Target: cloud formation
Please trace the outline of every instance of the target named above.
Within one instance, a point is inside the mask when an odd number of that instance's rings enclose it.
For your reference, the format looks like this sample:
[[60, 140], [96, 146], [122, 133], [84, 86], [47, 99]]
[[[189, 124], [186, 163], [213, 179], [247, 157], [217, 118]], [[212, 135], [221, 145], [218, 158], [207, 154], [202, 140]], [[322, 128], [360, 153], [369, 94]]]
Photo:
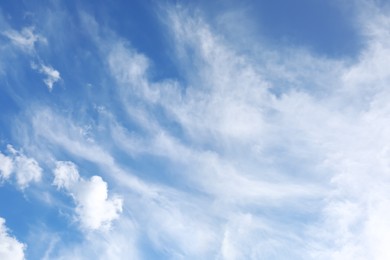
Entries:
[[24, 51], [32, 54], [35, 50], [35, 44], [38, 42], [46, 43], [48, 41], [43, 36], [34, 33], [34, 27], [25, 27], [19, 32], [15, 30], [8, 30], [2, 33], [6, 36], [6, 37], [10, 39], [13, 44]]
[[110, 228], [112, 221], [119, 218], [119, 215], [122, 211], [123, 200], [115, 195], [108, 198], [108, 192], [107, 183], [99, 176], [93, 176], [88, 180], [83, 179], [79, 175], [76, 165], [71, 162], [57, 161], [54, 173], [55, 177], [53, 184], [60, 188], [65, 189], [73, 198], [76, 204], [76, 213], [82, 228], [89, 230], [106, 230]]
[[37, 65], [38, 64], [33, 63], [31, 67], [44, 75], [47, 77], [43, 80], [49, 91], [52, 91], [53, 87], [55, 83], [61, 80], [61, 77], [59, 71], [56, 70], [50, 66], [47, 66], [41, 63]]
[[0, 259], [7, 260], [21, 260], [25, 259], [24, 252], [26, 246], [15, 238], [11, 236], [10, 235], [6, 226], [5, 225], [5, 221], [4, 219], [0, 217]]
[[10, 176], [12, 172], [13, 168], [13, 164], [12, 159], [7, 156], [6, 156], [0, 152], [0, 175], [2, 179], [8, 179]]
[[30, 183], [34, 182], [36, 183], [40, 181], [42, 176], [43, 171], [38, 162], [34, 159], [23, 154], [22, 152], [15, 149], [9, 144], [7, 147], [10, 154], [8, 157], [0, 152], [0, 164], [1, 162], [0, 171], [0, 176], [5, 180], [9, 179], [14, 172], [17, 184], [19, 188], [24, 189], [30, 185]]
[[[55, 161], [53, 185], [69, 194], [75, 203], [75, 214], [82, 230], [108, 232], [84, 232], [80, 243], [57, 243], [47, 258], [120, 258], [149, 259], [158, 258], [203, 259], [389, 259], [390, 203], [387, 194], [390, 186], [389, 169], [390, 116], [389, 96], [390, 73], [386, 68], [390, 51], [388, 28], [390, 15], [374, 7], [362, 10], [369, 18], [358, 22], [365, 32], [367, 43], [355, 61], [319, 56], [296, 46], [274, 47], [262, 42], [249, 54], [233, 43], [204, 17], [181, 6], [166, 6], [163, 21], [170, 36], [176, 66], [180, 67], [183, 80], [170, 79], [160, 80], [153, 77], [153, 58], [136, 50], [128, 41], [107, 28], [102, 29], [93, 17], [80, 11], [81, 30], [87, 30], [97, 62], [93, 67], [103, 67], [101, 73], [90, 72], [99, 84], [99, 90], [85, 95], [87, 102], [75, 107], [60, 107], [62, 103], [29, 104], [17, 123], [15, 137], [43, 161], [49, 158], [65, 158], [69, 161]], [[36, 180], [26, 172], [41, 172], [37, 162], [10, 148], [10, 155], [0, 154], [0, 173], [3, 179], [9, 179], [14, 171], [20, 187]], [[46, 75], [49, 89], [61, 78], [59, 72], [41, 64], [34, 68]], [[124, 196], [126, 200], [110, 194], [107, 182]], [[97, 171], [98, 175], [88, 176], [89, 167]], [[81, 172], [71, 160], [79, 162]], [[68, 99], [75, 99], [72, 92]]]
[[49, 92], [53, 89], [53, 85], [61, 79], [60, 72], [49, 65], [45, 65], [41, 60], [39, 51], [37, 50], [36, 43], [40, 42], [47, 45], [47, 39], [39, 34], [34, 33], [34, 27], [25, 27], [19, 32], [13, 29], [5, 31], [3, 34], [11, 41], [13, 45], [30, 55], [32, 59], [37, 61], [31, 63], [31, 68], [37, 71], [42, 74], [46, 77], [43, 81], [48, 88]]

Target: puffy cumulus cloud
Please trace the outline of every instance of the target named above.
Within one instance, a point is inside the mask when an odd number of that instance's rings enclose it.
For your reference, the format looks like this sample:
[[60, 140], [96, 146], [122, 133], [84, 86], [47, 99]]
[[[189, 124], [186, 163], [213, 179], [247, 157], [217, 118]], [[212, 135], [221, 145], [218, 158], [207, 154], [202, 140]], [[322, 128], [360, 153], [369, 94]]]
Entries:
[[10, 235], [7, 228], [5, 224], [5, 219], [4, 219], [0, 217], [0, 259], [7, 260], [20, 260], [25, 259], [24, 252], [26, 246], [15, 238], [11, 236]]
[[9, 156], [3, 155], [5, 154], [0, 153], [0, 171], [2, 179], [9, 179], [14, 172], [16, 180], [18, 186], [23, 189], [29, 186], [31, 182], [40, 182], [42, 175], [42, 169], [39, 164], [34, 158], [28, 157], [21, 152], [16, 150], [10, 145], [7, 146], [8, 150], [10, 154]]
[[31, 53], [35, 51], [35, 46], [36, 42], [41, 42], [46, 43], [46, 38], [38, 34], [34, 33], [34, 27], [25, 27], [19, 32], [15, 30], [8, 30], [2, 33], [6, 36], [6, 37], [10, 39], [14, 45], [26, 52]]
[[66, 162], [60, 161], [56, 163], [56, 167], [54, 171], [55, 178], [53, 184], [60, 188], [67, 190], [74, 200], [76, 204], [76, 213], [82, 228], [89, 230], [109, 229], [112, 221], [119, 218], [119, 215], [122, 211], [122, 198], [115, 196], [108, 197], [108, 190], [107, 183], [99, 176], [92, 176], [90, 179], [86, 180], [80, 177], [76, 166], [71, 162]]
[[122, 199], [115, 196], [108, 199], [108, 192], [107, 183], [99, 176], [92, 176], [89, 181], [84, 181], [80, 183], [77, 192], [75, 192], [77, 199], [78, 206], [76, 210], [81, 218], [81, 224], [85, 227], [89, 229], [93, 229], [106, 228], [110, 227], [111, 221], [116, 219], [119, 217], [119, 213], [122, 212]]
[[61, 77], [59, 72], [49, 65], [48, 66], [41, 63], [39, 64], [32, 63], [31, 67], [36, 70], [43, 74], [43, 75], [47, 77], [43, 80], [46, 86], [47, 86], [50, 92], [53, 88], [54, 84], [60, 80], [61, 80]]

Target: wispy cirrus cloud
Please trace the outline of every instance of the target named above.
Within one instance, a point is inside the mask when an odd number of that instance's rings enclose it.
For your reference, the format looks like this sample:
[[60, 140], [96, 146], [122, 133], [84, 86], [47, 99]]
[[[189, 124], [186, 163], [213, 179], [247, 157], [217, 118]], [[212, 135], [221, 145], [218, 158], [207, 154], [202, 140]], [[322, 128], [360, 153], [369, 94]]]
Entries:
[[37, 43], [41, 43], [46, 46], [48, 45], [47, 39], [41, 35], [35, 32], [35, 27], [26, 27], [22, 28], [20, 32], [12, 29], [4, 32], [3, 35], [7, 37], [16, 48], [21, 50], [31, 56], [32, 62], [30, 67], [47, 77], [43, 81], [48, 88], [50, 92], [53, 88], [54, 83], [58, 82], [61, 78], [59, 71], [55, 69], [49, 65], [45, 65], [40, 58], [39, 48], [36, 47]]
[[34, 27], [24, 27], [20, 32], [15, 30], [8, 30], [2, 33], [6, 36], [6, 37], [10, 39], [14, 45], [26, 52], [32, 54], [35, 52], [35, 45], [38, 41], [39, 42], [46, 44], [47, 42], [46, 38], [34, 32], [35, 31]]
[[[387, 201], [381, 198], [382, 189], [371, 189], [372, 185], [388, 186], [386, 178], [381, 178], [381, 166], [373, 166], [383, 159], [371, 156], [386, 148], [366, 137], [373, 131], [388, 132], [383, 124], [386, 120], [386, 106], [384, 102], [387, 91], [380, 87], [388, 81], [383, 69], [387, 50], [385, 42], [379, 36], [370, 42], [366, 51], [362, 52], [361, 59], [353, 67], [331, 59], [316, 57], [307, 52], [298, 51], [303, 57], [296, 56], [294, 62], [288, 61], [281, 56], [267, 62], [283, 63], [283, 69], [289, 72], [286, 78], [278, 82], [293, 83], [293, 88], [277, 97], [269, 93], [267, 89], [277, 88], [278, 81], [265, 80], [267, 69], [263, 64], [254, 63], [228, 48], [199, 19], [173, 12], [173, 31], [180, 52], [188, 50], [190, 62], [184, 61], [183, 66], [189, 70], [196, 68], [191, 82], [195, 85], [185, 86], [186, 92], [175, 93], [175, 85], [164, 89], [158, 89], [156, 84], [150, 82], [146, 71], [134, 81], [130, 76], [128, 81], [119, 71], [125, 71], [111, 65], [113, 74], [124, 87], [130, 86], [135, 82], [142, 82], [143, 90], [148, 93], [153, 90], [155, 95], [152, 103], [145, 93], [145, 99], [152, 106], [157, 102], [172, 116], [171, 120], [183, 127], [186, 136], [202, 155], [202, 147], [209, 147], [212, 151], [205, 150], [206, 157], [229, 158], [232, 167], [222, 159], [220, 165], [216, 159], [201, 161], [189, 160], [188, 168], [183, 168], [180, 176], [194, 185], [199, 181], [205, 180], [201, 190], [223, 200], [230, 194], [233, 199], [226, 199], [231, 202], [248, 192], [256, 198], [266, 198], [279, 188], [290, 198], [289, 189], [282, 188], [279, 178], [285, 180], [291, 185], [294, 181], [294, 171], [298, 171], [295, 177], [299, 184], [296, 190], [307, 191], [311, 199], [303, 197], [293, 201], [309, 205], [309, 212], [302, 211], [301, 207], [291, 206], [281, 215], [300, 214], [314, 214], [316, 221], [307, 225], [315, 227], [320, 219], [325, 218], [328, 225], [336, 224], [341, 234], [311, 233], [311, 227], [305, 231], [305, 242], [295, 238], [297, 243], [315, 243], [317, 248], [326, 247], [326, 243], [318, 245], [317, 236], [344, 237], [322, 254], [307, 247], [307, 251], [293, 254], [312, 254], [318, 257], [327, 257], [351, 259], [363, 253], [357, 248], [369, 249], [365, 256], [385, 259], [386, 253], [368, 242], [376, 232], [371, 221], [363, 221], [365, 217], [381, 220], [385, 215]], [[154, 139], [148, 137], [148, 153], [155, 154], [168, 158], [174, 164], [183, 161], [192, 151], [176, 137], [170, 136], [170, 130], [163, 127], [150, 110], [146, 126], [152, 126], [156, 134]], [[321, 71], [330, 77], [327, 81], [327, 96], [319, 95], [308, 88], [310, 84], [317, 85], [322, 83], [311, 71], [294, 74], [295, 66], [305, 65], [306, 60], [320, 64]], [[277, 232], [283, 225], [283, 221], [269, 227], [268, 233], [277, 233], [281, 244], [272, 244], [268, 258], [279, 254], [277, 248], [286, 248], [284, 243], [293, 238], [297, 231], [287, 226], [283, 234]], [[279, 197], [277, 204], [271, 203], [258, 207], [252, 197], [246, 197], [239, 204], [231, 203], [229, 207], [244, 205], [257, 208], [270, 207], [277, 211], [279, 204], [288, 203], [288, 199]], [[358, 196], [356, 192], [362, 188], [375, 197], [379, 207], [368, 211], [365, 199]], [[241, 240], [239, 248], [247, 246], [253, 250], [252, 258], [260, 257], [265, 252], [256, 252], [254, 245], [250, 246], [249, 241]], [[261, 226], [258, 217], [247, 211], [250, 227]], [[320, 196], [329, 200], [327, 204], [316, 206], [316, 197], [322, 188], [324, 192]], [[377, 173], [376, 178], [370, 179], [365, 171], [366, 166]], [[254, 168], [243, 170], [237, 167], [240, 163], [253, 164]], [[304, 166], [282, 165], [289, 161], [302, 162]], [[385, 243], [387, 236], [375, 236], [379, 244]], [[363, 75], [376, 75], [378, 72], [382, 76], [361, 80]], [[315, 183], [312, 189], [304, 185], [306, 181]], [[357, 225], [364, 230], [352, 230], [348, 227]], [[365, 73], [355, 73], [363, 65]], [[237, 190], [230, 186], [228, 180], [237, 185]], [[367, 92], [371, 93], [366, 101], [362, 100]], [[351, 209], [356, 209], [359, 213], [350, 215]], [[125, 55], [117, 55], [123, 59], [131, 58]], [[365, 239], [355, 241], [356, 235]], [[186, 173], [195, 178], [186, 179]], [[264, 186], [258, 184], [270, 179]], [[170, 91], [170, 95], [166, 97], [164, 91]], [[118, 66], [127, 62], [115, 62]], [[236, 150], [246, 155], [241, 157]], [[340, 224], [336, 219], [345, 219]], [[237, 251], [237, 257], [243, 252]], [[376, 88], [369, 88], [371, 83]], [[124, 99], [124, 106], [129, 106]], [[238, 179], [232, 178], [237, 173]], [[198, 54], [194, 60], [193, 53]], [[132, 153], [137, 150], [133, 146]], [[192, 164], [196, 161], [197, 168]]]

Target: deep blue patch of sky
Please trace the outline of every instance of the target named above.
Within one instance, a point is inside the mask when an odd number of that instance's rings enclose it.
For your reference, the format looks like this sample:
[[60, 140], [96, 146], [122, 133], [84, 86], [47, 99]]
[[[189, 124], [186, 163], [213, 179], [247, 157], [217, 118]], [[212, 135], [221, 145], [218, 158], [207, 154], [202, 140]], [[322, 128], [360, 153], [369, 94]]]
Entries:
[[353, 8], [349, 9], [332, 0], [328, 1], [310, 0], [262, 0], [258, 1], [250, 0], [236, 1], [232, 0], [224, 1], [221, 0], [217, 1], [201, 1], [202, 10], [209, 10], [209, 16], [217, 16], [221, 11], [237, 10], [242, 9], [251, 19], [253, 28], [246, 28], [244, 23], [242, 30], [253, 30], [252, 35], [262, 36], [262, 40], [265, 38], [268, 43], [277, 47], [290, 46], [294, 46], [307, 48], [320, 55], [332, 57], [355, 57], [364, 45], [360, 32], [356, 30], [354, 23], [355, 15]]
[[331, 1], [303, 0], [290, 1], [286, 0], [263, 0], [257, 2], [256, 11], [258, 15], [256, 15], [266, 35], [276, 40], [291, 42], [295, 44], [306, 46], [319, 53], [331, 56], [355, 55], [359, 51], [360, 47], [359, 35], [352, 25], [351, 21], [351, 17], [346, 17], [345, 13]]

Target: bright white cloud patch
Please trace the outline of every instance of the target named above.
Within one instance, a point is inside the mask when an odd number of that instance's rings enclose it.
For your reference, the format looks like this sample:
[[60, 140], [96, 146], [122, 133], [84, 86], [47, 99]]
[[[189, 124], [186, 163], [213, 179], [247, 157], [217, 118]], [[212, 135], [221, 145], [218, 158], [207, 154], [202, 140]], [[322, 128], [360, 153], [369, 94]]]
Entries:
[[25, 259], [24, 255], [24, 251], [26, 246], [15, 238], [9, 235], [8, 230], [5, 224], [5, 220], [4, 219], [0, 217], [0, 259], [5, 260], [20, 260]]
[[56, 168], [54, 171], [55, 178], [53, 184], [60, 188], [66, 189], [73, 198], [76, 204], [76, 212], [80, 223], [83, 228], [90, 230], [109, 229], [113, 220], [117, 219], [122, 211], [122, 199], [114, 195], [109, 198], [107, 183], [99, 176], [93, 176], [88, 180], [83, 179], [79, 175], [76, 165], [70, 162], [64, 162], [60, 161], [56, 163]]
[[78, 205], [76, 211], [80, 217], [81, 224], [86, 228], [93, 230], [103, 228], [109, 228], [112, 220], [118, 219], [119, 214], [122, 210], [122, 200], [118, 197], [112, 197], [108, 198], [108, 192], [107, 183], [99, 176], [93, 176], [88, 180], [82, 180], [76, 187], [73, 194]]
[[29, 186], [33, 182], [37, 183], [41, 180], [42, 174], [42, 169], [39, 165], [37, 161], [33, 158], [28, 157], [21, 152], [16, 150], [10, 145], [7, 146], [10, 156], [3, 155], [5, 154], [0, 153], [0, 174], [3, 179], [9, 179], [14, 172], [16, 180], [18, 186], [23, 189]]

